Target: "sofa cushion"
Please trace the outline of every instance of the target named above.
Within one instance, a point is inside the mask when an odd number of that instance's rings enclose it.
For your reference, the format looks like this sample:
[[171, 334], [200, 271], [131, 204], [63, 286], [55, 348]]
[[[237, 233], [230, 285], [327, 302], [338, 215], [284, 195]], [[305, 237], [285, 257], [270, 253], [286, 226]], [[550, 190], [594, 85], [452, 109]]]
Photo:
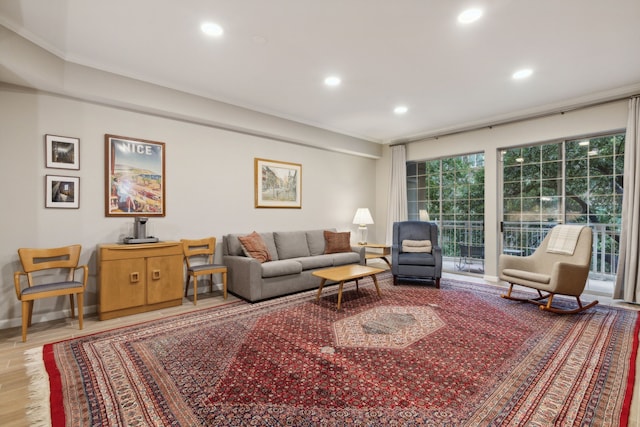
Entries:
[[[239, 234], [229, 234], [224, 238], [227, 242], [227, 254], [234, 256], [246, 256], [242, 245], [238, 238], [247, 234]], [[275, 245], [273, 237], [273, 233], [269, 232], [265, 232], [263, 233], [259, 233], [263, 240], [271, 257], [272, 261], [278, 260], [278, 256]]]
[[398, 264], [403, 265], [433, 266], [437, 265], [434, 255], [429, 253], [421, 253], [403, 252], [398, 255]]
[[330, 254], [344, 252], [352, 252], [350, 241], [350, 232], [334, 232], [326, 230], [324, 231], [325, 243], [325, 254]]
[[276, 261], [266, 262], [262, 264], [262, 277], [265, 278], [275, 277], [293, 274], [300, 274], [302, 271], [302, 264], [299, 262], [291, 260], [280, 260]]
[[334, 266], [332, 257], [329, 255], [318, 255], [314, 256], [296, 258], [290, 259], [299, 262], [302, 266], [302, 270], [308, 270], [320, 268], [330, 267]]
[[551, 279], [550, 275], [528, 271], [512, 269], [505, 269], [501, 272], [507, 276], [518, 278], [526, 280], [533, 282], [537, 282], [543, 284], [549, 284]]
[[250, 234], [245, 236], [239, 236], [238, 239], [241, 242], [245, 255], [254, 258], [262, 263], [267, 261], [271, 261], [271, 256], [262, 237], [255, 231]]
[[305, 232], [303, 231], [294, 231], [290, 232], [274, 232], [273, 235], [276, 248], [278, 253], [278, 257], [280, 260], [300, 257], [306, 257], [310, 255]]
[[335, 253], [330, 255], [333, 261], [333, 265], [336, 266], [351, 264], [358, 264], [360, 261], [360, 254], [352, 251], [350, 252]]
[[[325, 244], [324, 229], [320, 229], [318, 230], [312, 230], [306, 231], [307, 244], [308, 244], [310, 255], [320, 255], [324, 254], [325, 248]], [[334, 229], [325, 229], [331, 231], [337, 231]]]
[[269, 252], [271, 256], [271, 261], [279, 260], [278, 254], [275, 243], [273, 233], [269, 232], [265, 232], [267, 233], [259, 233], [262, 237]]

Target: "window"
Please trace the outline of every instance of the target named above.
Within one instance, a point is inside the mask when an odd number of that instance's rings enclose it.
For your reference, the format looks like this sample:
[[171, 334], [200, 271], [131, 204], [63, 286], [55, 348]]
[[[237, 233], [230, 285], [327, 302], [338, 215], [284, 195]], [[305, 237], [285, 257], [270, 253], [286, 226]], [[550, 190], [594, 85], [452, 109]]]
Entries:
[[559, 223], [573, 223], [590, 225], [594, 232], [594, 252], [590, 277], [612, 282], [616, 270], [621, 218], [624, 151], [624, 134], [614, 134], [522, 147], [510, 148], [502, 151], [503, 213], [503, 250], [508, 253], [527, 255], [533, 252], [551, 227]]

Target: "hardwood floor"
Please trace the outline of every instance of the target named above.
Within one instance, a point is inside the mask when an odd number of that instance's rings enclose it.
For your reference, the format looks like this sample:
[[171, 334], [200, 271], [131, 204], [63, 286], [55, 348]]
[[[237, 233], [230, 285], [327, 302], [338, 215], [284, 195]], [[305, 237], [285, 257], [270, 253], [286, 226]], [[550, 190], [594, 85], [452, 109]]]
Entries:
[[78, 329], [77, 319], [61, 319], [54, 321], [34, 324], [28, 329], [27, 342], [22, 344], [21, 335], [21, 328], [13, 328], [0, 330], [0, 427], [29, 427], [26, 415], [28, 399], [28, 388], [29, 382], [24, 365], [24, 352], [29, 349], [39, 347], [49, 343], [152, 320], [174, 315], [230, 303], [239, 299], [229, 293], [227, 301], [223, 299], [221, 290], [211, 293], [198, 293], [198, 305], [194, 306], [191, 297], [184, 299], [182, 305], [175, 307], [103, 321], [98, 320], [97, 315], [85, 316], [83, 330]]
[[[212, 293], [198, 295], [198, 305], [194, 307], [191, 297], [184, 300], [181, 306], [103, 321], [98, 320], [97, 315], [85, 316], [83, 331], [78, 330], [77, 320], [66, 319], [34, 324], [29, 328], [26, 343], [22, 343], [20, 328], [15, 328], [0, 330], [0, 425], [4, 427], [25, 427], [29, 426], [26, 415], [28, 399], [28, 388], [29, 382], [24, 365], [24, 352], [29, 349], [41, 346], [48, 343], [76, 337], [161, 318], [168, 316], [221, 305], [239, 300], [229, 293], [228, 300], [224, 300], [219, 290]], [[640, 390], [639, 373], [635, 380], [634, 392], [629, 423], [629, 427], [640, 427], [639, 405], [636, 398]], [[462, 277], [454, 275], [446, 274], [444, 276], [468, 281], [473, 280], [466, 276]], [[636, 361], [636, 372], [640, 373], [640, 364]], [[604, 305], [610, 302], [598, 297]], [[387, 266], [381, 263], [375, 267], [385, 268]], [[635, 308], [634, 306], [623, 305], [627, 308]]]

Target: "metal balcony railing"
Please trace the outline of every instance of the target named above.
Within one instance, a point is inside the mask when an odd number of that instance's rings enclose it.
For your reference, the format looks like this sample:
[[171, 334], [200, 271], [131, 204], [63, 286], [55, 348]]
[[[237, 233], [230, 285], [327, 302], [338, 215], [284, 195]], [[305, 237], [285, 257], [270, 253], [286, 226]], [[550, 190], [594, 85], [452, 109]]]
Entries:
[[[440, 235], [440, 241], [443, 251], [443, 256], [453, 261], [457, 271], [484, 272], [484, 223], [480, 221], [434, 221], [438, 224]], [[593, 231], [593, 251], [590, 278], [607, 281], [613, 281], [617, 272], [620, 232], [620, 226], [616, 224], [589, 224]], [[551, 228], [557, 224], [553, 222], [541, 223], [503, 222], [503, 253], [526, 256], [534, 252]]]

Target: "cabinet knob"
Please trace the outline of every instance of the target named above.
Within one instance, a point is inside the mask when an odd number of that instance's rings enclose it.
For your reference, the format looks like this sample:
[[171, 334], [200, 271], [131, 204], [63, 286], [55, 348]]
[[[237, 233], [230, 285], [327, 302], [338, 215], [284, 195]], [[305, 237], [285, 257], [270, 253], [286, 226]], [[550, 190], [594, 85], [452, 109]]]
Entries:
[[160, 270], [156, 270], [158, 269], [152, 271], [152, 278], [155, 280], [159, 280], [161, 275], [160, 274]]
[[130, 273], [130, 281], [131, 283], [135, 283], [139, 282], [139, 273], [137, 272], [134, 272]]

